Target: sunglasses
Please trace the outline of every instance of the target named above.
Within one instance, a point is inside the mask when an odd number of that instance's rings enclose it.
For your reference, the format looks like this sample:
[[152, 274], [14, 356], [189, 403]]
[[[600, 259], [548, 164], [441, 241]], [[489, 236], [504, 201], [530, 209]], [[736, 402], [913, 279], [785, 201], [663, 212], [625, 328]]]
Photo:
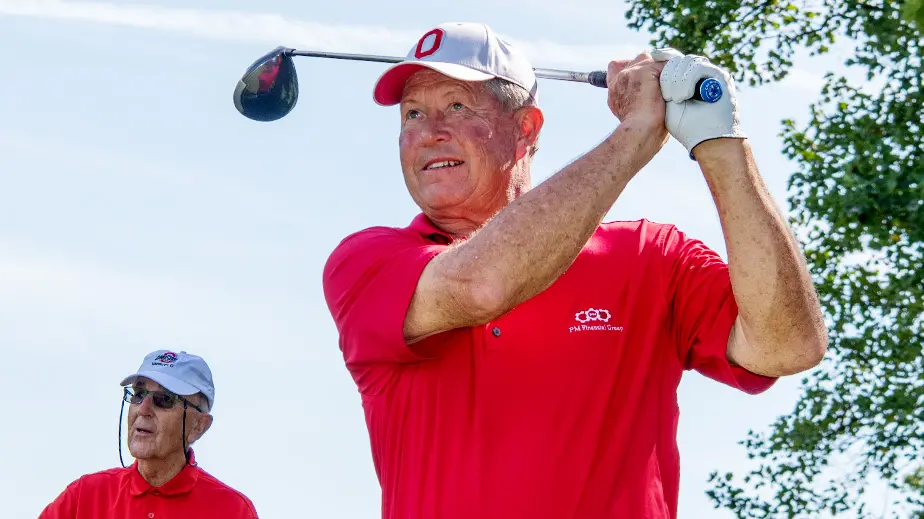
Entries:
[[149, 393], [152, 398], [152, 402], [155, 407], [162, 409], [173, 409], [181, 400], [185, 405], [203, 413], [202, 409], [185, 398], [169, 391], [165, 390], [152, 391], [141, 388], [132, 389], [125, 387], [123, 399], [130, 404], [141, 404]]

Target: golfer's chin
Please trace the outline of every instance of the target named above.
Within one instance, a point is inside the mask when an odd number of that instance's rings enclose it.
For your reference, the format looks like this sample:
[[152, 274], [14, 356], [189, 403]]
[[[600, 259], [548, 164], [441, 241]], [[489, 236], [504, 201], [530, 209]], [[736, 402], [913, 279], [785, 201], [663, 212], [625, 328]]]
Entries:
[[433, 215], [450, 218], [459, 214], [463, 214], [471, 212], [467, 205], [471, 199], [470, 193], [464, 192], [457, 186], [445, 185], [430, 185], [421, 190], [418, 196], [418, 202], [424, 212]]
[[152, 438], [149, 439], [145, 438], [132, 438], [128, 444], [128, 449], [133, 458], [138, 459], [148, 459], [153, 457], [156, 453], [156, 445]]

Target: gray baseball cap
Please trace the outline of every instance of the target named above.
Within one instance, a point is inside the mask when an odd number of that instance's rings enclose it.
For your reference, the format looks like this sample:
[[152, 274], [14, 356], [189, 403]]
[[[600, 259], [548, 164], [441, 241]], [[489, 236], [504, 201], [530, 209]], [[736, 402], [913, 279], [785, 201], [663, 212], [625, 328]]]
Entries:
[[201, 392], [208, 400], [210, 410], [214, 403], [214, 385], [210, 368], [203, 358], [183, 351], [178, 353], [168, 350], [158, 350], [147, 354], [137, 372], [124, 378], [121, 383], [123, 387], [132, 384], [140, 377], [145, 377], [156, 382], [168, 390], [179, 395], [188, 396]]

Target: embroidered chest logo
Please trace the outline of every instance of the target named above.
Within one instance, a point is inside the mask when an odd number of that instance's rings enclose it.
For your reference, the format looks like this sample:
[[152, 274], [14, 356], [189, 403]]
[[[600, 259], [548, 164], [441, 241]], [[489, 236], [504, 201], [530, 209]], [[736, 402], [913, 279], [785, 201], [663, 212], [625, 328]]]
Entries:
[[623, 327], [610, 323], [612, 316], [611, 312], [606, 309], [591, 308], [577, 312], [574, 317], [576, 324], [569, 327], [569, 333], [589, 331], [623, 331]]

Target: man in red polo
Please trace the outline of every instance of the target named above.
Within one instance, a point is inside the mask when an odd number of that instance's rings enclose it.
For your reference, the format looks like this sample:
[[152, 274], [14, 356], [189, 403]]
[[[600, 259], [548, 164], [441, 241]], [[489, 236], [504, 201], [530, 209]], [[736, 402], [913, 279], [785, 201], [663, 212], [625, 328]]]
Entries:
[[129, 450], [136, 461], [130, 466], [85, 475], [72, 482], [40, 515], [38, 519], [120, 519], [135, 518], [258, 519], [254, 506], [246, 496], [223, 483], [198, 466], [191, 446], [211, 427], [214, 390], [212, 374], [206, 362], [201, 357], [183, 352], [159, 350], [147, 355], [137, 372], [123, 379], [124, 400], [129, 403], [127, 441]]
[[[536, 187], [531, 187], [529, 170], [543, 122], [532, 67], [516, 48], [482, 24], [447, 23], [424, 34], [402, 62], [386, 71], [375, 86], [374, 99], [379, 105], [399, 105], [401, 167], [409, 193], [422, 211], [407, 228], [373, 227], [349, 235], [332, 251], [323, 273], [325, 297], [338, 330], [343, 357], [361, 395], [375, 467], [382, 489], [382, 517], [390, 519], [672, 519], [677, 516], [679, 471], [677, 388], [684, 370], [694, 370], [748, 394], [766, 390], [780, 377], [808, 370], [823, 358], [827, 340], [819, 305], [797, 245], [762, 182], [738, 118], [734, 86], [729, 75], [703, 58], [666, 50], [608, 64], [608, 106], [621, 123], [595, 147]], [[712, 189], [728, 248], [730, 263], [673, 225], [647, 221], [601, 221], [624, 188], [671, 136], [683, 143]], [[720, 80], [724, 95], [716, 104], [691, 100], [697, 80], [708, 75]]]

